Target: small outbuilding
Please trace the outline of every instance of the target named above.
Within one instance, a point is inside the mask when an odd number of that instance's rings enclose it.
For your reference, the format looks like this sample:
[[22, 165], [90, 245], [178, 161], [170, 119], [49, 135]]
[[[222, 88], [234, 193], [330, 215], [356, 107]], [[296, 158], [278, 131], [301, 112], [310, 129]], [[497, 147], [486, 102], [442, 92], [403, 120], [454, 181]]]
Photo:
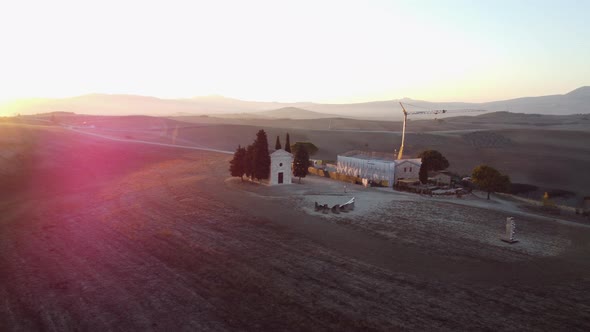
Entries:
[[450, 172], [444, 171], [439, 171], [437, 172], [429, 172], [428, 177], [429, 180], [437, 184], [438, 185], [451, 185], [453, 178], [452, 174]]
[[292, 169], [293, 155], [290, 153], [282, 149], [280, 149], [270, 154], [271, 161], [270, 172], [270, 178], [269, 185], [292, 184]]

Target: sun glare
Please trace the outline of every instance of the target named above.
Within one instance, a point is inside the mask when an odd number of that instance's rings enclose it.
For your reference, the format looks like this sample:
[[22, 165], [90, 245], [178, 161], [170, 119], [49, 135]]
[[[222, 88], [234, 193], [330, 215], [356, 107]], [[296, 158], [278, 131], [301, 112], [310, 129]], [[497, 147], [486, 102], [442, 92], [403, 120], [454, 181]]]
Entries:
[[[576, 25], [574, 18], [584, 11], [562, 8], [540, 8], [538, 13], [530, 13], [527, 26], [509, 16], [502, 25], [481, 15], [495, 16], [505, 12], [499, 4], [485, 10], [477, 4], [466, 9], [455, 4], [444, 5], [383, 1], [370, 1], [365, 4], [337, 1], [301, 1], [288, 3], [271, 1], [214, 1], [127, 2], [109, 1], [83, 4], [77, 1], [58, 0], [54, 2], [21, 1], [3, 5], [0, 32], [4, 51], [0, 56], [0, 101], [23, 97], [63, 97], [91, 93], [137, 94], [168, 98], [190, 97], [198, 95], [218, 94], [246, 100], [344, 102], [407, 97], [422, 99], [481, 101], [544, 92], [549, 88], [534, 83], [551, 76], [551, 91], [567, 91], [586, 84], [590, 71], [584, 61], [590, 56], [589, 47], [580, 47], [574, 54], [567, 45], [563, 45], [564, 52], [540, 52], [534, 38], [550, 38], [556, 51], [563, 41], [562, 34], [587, 40], [589, 29]], [[546, 10], [573, 15], [568, 30], [545, 31], [538, 24]], [[512, 11], [523, 12], [529, 9], [515, 4]], [[504, 33], [509, 27], [513, 33]]]

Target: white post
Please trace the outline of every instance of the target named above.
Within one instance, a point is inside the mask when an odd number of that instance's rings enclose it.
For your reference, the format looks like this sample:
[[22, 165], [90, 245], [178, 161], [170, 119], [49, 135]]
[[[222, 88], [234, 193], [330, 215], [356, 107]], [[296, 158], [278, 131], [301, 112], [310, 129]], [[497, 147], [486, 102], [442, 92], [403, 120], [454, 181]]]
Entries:
[[506, 227], [505, 242], [513, 243], [518, 241], [515, 240], [515, 235], [516, 225], [513, 217], [507, 217], [506, 220]]

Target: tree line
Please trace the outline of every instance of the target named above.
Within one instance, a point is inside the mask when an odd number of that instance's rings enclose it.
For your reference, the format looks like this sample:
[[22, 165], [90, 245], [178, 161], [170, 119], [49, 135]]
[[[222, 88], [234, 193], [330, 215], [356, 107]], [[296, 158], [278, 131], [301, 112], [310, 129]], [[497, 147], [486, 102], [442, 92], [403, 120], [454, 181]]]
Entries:
[[259, 130], [253, 143], [245, 147], [238, 146], [233, 158], [230, 162], [230, 172], [232, 176], [241, 177], [243, 181], [244, 175], [252, 179], [260, 180], [269, 178], [270, 172], [270, 156], [268, 146], [268, 141], [267, 136], [264, 130]]
[[[241, 177], [242, 182], [245, 176], [253, 180], [264, 180], [270, 178], [270, 165], [271, 161], [266, 132], [261, 129], [256, 135], [254, 142], [246, 147], [238, 146], [230, 163], [230, 176]], [[494, 192], [500, 192], [508, 190], [510, 185], [510, 178], [492, 167], [485, 165], [479, 165], [472, 170], [472, 182], [482, 190], [487, 192], [487, 199]], [[285, 151], [294, 153], [293, 168], [293, 175], [299, 178], [299, 182], [307, 175], [310, 164], [310, 156], [316, 153], [319, 149], [311, 142], [297, 142], [291, 146], [289, 133], [286, 133]], [[417, 155], [422, 161], [419, 172], [419, 181], [425, 185], [428, 181], [428, 172], [446, 170], [450, 165], [448, 161], [438, 150], [426, 150]], [[278, 135], [275, 142], [275, 150], [283, 148]]]
[[[490, 199], [490, 193], [497, 192], [507, 191], [510, 186], [510, 180], [509, 176], [501, 174], [499, 171], [492, 167], [483, 164], [474, 168], [471, 176], [473, 183], [479, 187], [482, 190], [487, 192], [487, 199]], [[417, 156], [423, 160], [419, 171], [419, 181], [424, 184], [428, 182], [428, 171], [440, 171], [448, 168], [450, 164], [446, 158], [439, 152], [435, 150], [425, 150]]]
[[[264, 180], [270, 178], [270, 168], [271, 160], [268, 145], [268, 140], [265, 130], [259, 130], [253, 143], [245, 147], [238, 146], [230, 163], [230, 172], [231, 176], [240, 177], [243, 182], [245, 176], [253, 180]], [[287, 132], [284, 150], [290, 153], [294, 152], [293, 171], [293, 175], [299, 178], [299, 183], [308, 173], [308, 168], [310, 164], [310, 155], [314, 154], [319, 150], [313, 143], [307, 142], [297, 142], [291, 146], [290, 141], [290, 137]], [[275, 149], [278, 150], [282, 148], [279, 135], [275, 142]]]

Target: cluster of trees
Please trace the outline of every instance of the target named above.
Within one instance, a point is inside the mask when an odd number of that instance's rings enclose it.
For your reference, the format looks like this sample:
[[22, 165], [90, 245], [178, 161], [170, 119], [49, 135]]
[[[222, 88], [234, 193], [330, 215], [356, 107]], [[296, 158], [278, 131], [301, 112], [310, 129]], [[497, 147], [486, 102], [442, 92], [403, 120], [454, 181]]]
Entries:
[[[266, 132], [261, 129], [257, 134], [253, 143], [246, 147], [238, 146], [230, 163], [230, 176], [241, 177], [243, 182], [244, 176], [257, 180], [268, 179], [270, 175], [270, 157]], [[307, 142], [297, 142], [291, 146], [290, 141], [290, 137], [287, 132], [285, 146], [285, 152], [294, 153], [293, 170], [293, 175], [299, 178], [299, 183], [308, 173], [308, 168], [310, 164], [310, 156], [316, 153], [318, 149], [313, 143]], [[282, 148], [279, 135], [276, 137], [275, 148], [277, 150]]]
[[479, 165], [473, 169], [472, 176], [472, 181], [482, 190], [487, 191], [487, 199], [490, 200], [490, 194], [494, 192], [501, 192], [509, 190], [510, 184], [510, 178], [506, 175], [501, 174], [498, 170], [486, 165]]
[[238, 146], [233, 158], [230, 162], [230, 175], [243, 178], [244, 175], [252, 179], [260, 180], [269, 178], [270, 172], [270, 156], [268, 146], [268, 140], [265, 130], [259, 130], [253, 143], [244, 148], [245, 147]]
[[419, 172], [419, 179], [422, 184], [426, 184], [428, 180], [428, 171], [438, 171], [442, 170], [447, 169], [450, 165], [448, 161], [439, 151], [433, 150], [425, 150], [417, 156], [422, 159], [422, 163]]
[[[285, 151], [292, 153], [296, 156], [298, 149], [304, 148], [308, 152], [309, 156], [316, 154], [319, 150], [317, 146], [310, 142], [297, 142], [292, 145], [290, 143], [290, 137], [288, 133], [286, 135]], [[282, 148], [279, 135], [277, 136], [275, 144], [275, 149], [277, 150]]]
[[305, 178], [308, 173], [308, 169], [310, 165], [310, 155], [306, 148], [299, 147], [295, 152], [293, 166], [293, 175], [299, 178], [299, 183], [301, 183], [301, 178]]
[[[508, 191], [510, 187], [510, 178], [506, 175], [501, 174], [500, 172], [492, 167], [485, 165], [479, 165], [472, 170], [472, 182], [482, 190], [487, 192], [487, 199], [490, 199], [490, 194], [494, 192], [499, 192]], [[439, 151], [433, 150], [425, 150], [417, 156], [422, 159], [422, 164], [420, 168], [419, 175], [420, 182], [424, 184], [428, 182], [428, 171], [438, 171], [446, 169], [450, 166], [448, 161]]]

